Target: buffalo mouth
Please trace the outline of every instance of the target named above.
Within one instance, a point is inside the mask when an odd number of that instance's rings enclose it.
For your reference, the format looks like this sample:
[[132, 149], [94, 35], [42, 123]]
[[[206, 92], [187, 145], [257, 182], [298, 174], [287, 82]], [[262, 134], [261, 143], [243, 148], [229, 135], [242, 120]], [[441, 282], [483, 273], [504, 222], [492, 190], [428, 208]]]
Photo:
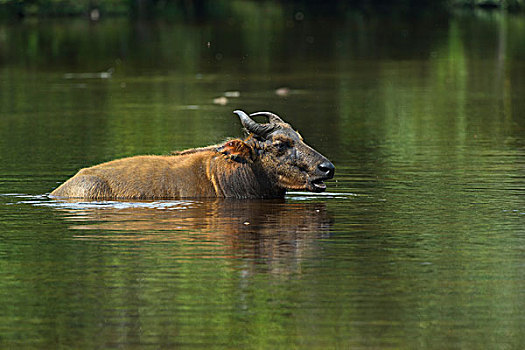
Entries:
[[322, 178], [318, 178], [312, 179], [308, 181], [308, 190], [312, 191], [313, 192], [324, 192], [326, 189], [326, 184], [323, 182], [331, 178], [323, 177]]

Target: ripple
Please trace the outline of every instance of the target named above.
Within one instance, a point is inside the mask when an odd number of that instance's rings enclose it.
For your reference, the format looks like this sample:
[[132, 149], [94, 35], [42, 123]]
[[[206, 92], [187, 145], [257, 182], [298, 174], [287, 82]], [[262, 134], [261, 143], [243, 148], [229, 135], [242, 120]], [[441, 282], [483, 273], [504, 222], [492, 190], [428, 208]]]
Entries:
[[199, 202], [192, 200], [157, 200], [153, 201], [113, 200], [77, 200], [73, 199], [69, 200], [52, 199], [45, 195], [32, 195], [16, 193], [7, 193], [5, 194], [0, 194], [0, 196], [17, 199], [15, 202], [7, 203], [8, 205], [19, 204], [29, 204], [34, 206], [49, 207], [60, 209], [78, 210], [95, 209], [127, 209], [140, 208], [164, 210], [182, 210], [192, 208]]
[[326, 192], [319, 193], [311, 192], [293, 191], [291, 192], [287, 192], [286, 198], [292, 200], [313, 200], [321, 198], [326, 199], [348, 199], [354, 197], [360, 196], [359, 194], [351, 193]]

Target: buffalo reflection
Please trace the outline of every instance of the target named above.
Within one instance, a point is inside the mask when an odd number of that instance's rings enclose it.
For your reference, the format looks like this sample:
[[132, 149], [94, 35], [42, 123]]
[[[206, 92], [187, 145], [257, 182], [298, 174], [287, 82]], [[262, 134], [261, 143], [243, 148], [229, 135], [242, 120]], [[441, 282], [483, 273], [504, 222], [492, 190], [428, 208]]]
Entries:
[[72, 223], [71, 228], [81, 230], [75, 235], [76, 239], [90, 240], [121, 241], [125, 240], [157, 242], [164, 241], [187, 241], [208, 249], [203, 254], [236, 258], [252, 258], [259, 262], [279, 258], [299, 258], [310, 252], [318, 238], [328, 235], [332, 223], [323, 202], [288, 202], [284, 200], [233, 200], [215, 199], [206, 201], [111, 202], [62, 202], [58, 209], [64, 213], [66, 219]]

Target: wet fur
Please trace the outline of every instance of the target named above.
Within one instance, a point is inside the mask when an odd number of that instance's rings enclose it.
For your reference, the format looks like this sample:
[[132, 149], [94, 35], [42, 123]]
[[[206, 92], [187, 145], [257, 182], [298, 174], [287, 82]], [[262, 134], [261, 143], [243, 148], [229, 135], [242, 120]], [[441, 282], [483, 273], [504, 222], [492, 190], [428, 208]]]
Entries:
[[83, 169], [52, 192], [52, 197], [97, 199], [112, 198], [154, 199], [198, 197], [255, 198], [282, 198], [287, 190], [303, 190], [321, 192], [326, 188], [322, 180], [332, 179], [335, 167], [326, 158], [306, 144], [299, 133], [275, 115], [269, 114], [270, 124], [257, 124], [241, 111], [235, 111], [241, 115], [241, 122], [264, 133], [262, 134], [250, 133], [246, 140], [234, 139], [221, 144], [182, 151], [166, 156], [138, 156], [116, 160]]
[[195, 197], [261, 198], [270, 198], [283, 197], [285, 192], [263, 168], [260, 162], [258, 162], [253, 148], [241, 140], [230, 140], [225, 145], [211, 146], [183, 151], [171, 156], [138, 156], [116, 160], [80, 170], [77, 174], [52, 192], [51, 196], [56, 197], [98, 199], [111, 198], [153, 199]]

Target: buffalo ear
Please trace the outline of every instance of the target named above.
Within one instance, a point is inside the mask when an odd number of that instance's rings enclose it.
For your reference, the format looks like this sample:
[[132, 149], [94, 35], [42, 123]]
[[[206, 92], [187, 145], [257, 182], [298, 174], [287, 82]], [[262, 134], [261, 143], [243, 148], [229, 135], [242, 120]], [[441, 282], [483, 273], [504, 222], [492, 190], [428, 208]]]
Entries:
[[241, 140], [231, 140], [227, 142], [223, 145], [217, 148], [217, 151], [224, 155], [228, 158], [240, 163], [245, 163], [250, 162], [250, 163], [254, 161], [254, 152], [252, 148], [247, 144]]

